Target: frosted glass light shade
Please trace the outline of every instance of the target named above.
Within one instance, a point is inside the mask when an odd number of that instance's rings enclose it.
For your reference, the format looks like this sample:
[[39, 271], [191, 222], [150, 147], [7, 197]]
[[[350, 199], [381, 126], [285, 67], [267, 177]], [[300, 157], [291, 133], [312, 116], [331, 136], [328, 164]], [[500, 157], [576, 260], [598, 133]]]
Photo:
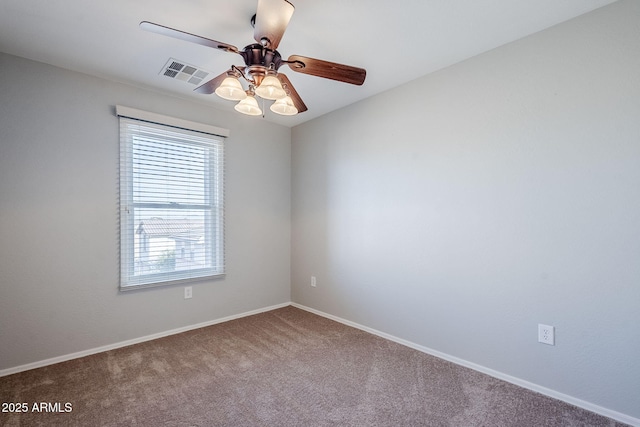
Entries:
[[236, 77], [229, 77], [225, 78], [218, 88], [216, 88], [215, 93], [219, 96], [224, 99], [235, 101], [241, 101], [247, 97], [245, 91], [240, 83]]
[[237, 111], [241, 113], [254, 116], [261, 115], [262, 112], [258, 105], [257, 100], [252, 96], [248, 96], [239, 102], [234, 108]]
[[270, 110], [277, 114], [284, 115], [294, 115], [298, 113], [297, 109], [294, 105], [292, 100], [289, 95], [285, 97], [277, 100], [271, 105]]
[[274, 100], [285, 97], [286, 93], [282, 87], [281, 83], [276, 77], [272, 75], [267, 75], [260, 84], [255, 90], [255, 93], [262, 98], [269, 100]]

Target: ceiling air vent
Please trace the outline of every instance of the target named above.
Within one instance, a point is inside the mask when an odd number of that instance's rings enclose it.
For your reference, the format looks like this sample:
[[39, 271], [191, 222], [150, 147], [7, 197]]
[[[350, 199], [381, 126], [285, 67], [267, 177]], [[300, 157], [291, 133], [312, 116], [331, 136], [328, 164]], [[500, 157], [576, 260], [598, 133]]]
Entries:
[[206, 77], [211, 73], [180, 61], [170, 58], [161, 71], [160, 74], [171, 78], [181, 80], [194, 85], [200, 85]]

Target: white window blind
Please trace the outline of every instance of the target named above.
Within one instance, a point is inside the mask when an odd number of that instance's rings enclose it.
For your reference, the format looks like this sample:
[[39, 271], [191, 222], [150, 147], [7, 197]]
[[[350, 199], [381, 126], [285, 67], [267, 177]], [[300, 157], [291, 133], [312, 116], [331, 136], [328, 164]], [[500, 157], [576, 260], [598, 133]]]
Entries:
[[223, 138], [215, 135], [120, 116], [120, 225], [121, 279], [120, 286], [122, 290], [169, 284], [224, 274], [224, 151]]

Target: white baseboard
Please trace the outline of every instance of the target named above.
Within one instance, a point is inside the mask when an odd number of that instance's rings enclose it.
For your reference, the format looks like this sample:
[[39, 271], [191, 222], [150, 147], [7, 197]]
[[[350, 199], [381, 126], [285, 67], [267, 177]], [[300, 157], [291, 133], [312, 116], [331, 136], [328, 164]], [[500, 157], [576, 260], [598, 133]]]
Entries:
[[640, 427], [640, 419], [615, 411], [594, 404], [518, 378], [435, 350], [414, 343], [391, 335], [324, 312], [296, 303], [291, 302], [292, 306], [355, 328], [381, 337], [419, 351], [474, 370], [550, 397], [570, 404], [632, 426]]
[[50, 365], [95, 354], [152, 340], [220, 323], [269, 311], [291, 305], [289, 302], [284, 303], [251, 311], [209, 321], [170, 330], [133, 339], [73, 353], [31, 363], [1, 370], [0, 371], [0, 377]]

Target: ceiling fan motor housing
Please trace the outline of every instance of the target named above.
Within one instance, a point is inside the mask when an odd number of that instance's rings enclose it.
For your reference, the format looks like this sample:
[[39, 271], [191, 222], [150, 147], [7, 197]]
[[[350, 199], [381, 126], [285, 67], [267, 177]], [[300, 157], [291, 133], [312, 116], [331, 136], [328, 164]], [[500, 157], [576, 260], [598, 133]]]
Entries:
[[269, 70], [271, 69], [277, 71], [282, 64], [282, 59], [280, 54], [278, 51], [264, 47], [260, 44], [252, 44], [245, 47], [239, 54], [242, 56], [247, 67], [246, 71], [247, 77], [253, 79], [258, 86]]

